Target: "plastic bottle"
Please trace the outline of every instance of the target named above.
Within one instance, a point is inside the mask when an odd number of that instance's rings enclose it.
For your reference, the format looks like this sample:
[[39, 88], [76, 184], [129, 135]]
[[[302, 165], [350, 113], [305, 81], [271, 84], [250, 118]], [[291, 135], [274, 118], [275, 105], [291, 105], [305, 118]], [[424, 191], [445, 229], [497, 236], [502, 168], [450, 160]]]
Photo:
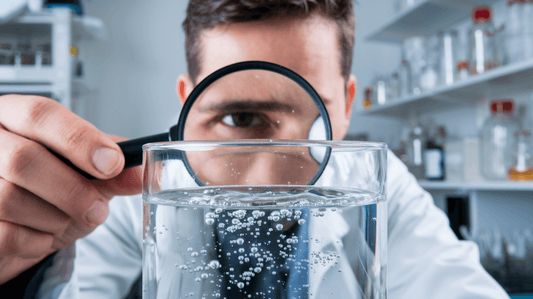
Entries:
[[481, 144], [481, 160], [480, 166], [482, 175], [487, 179], [506, 179], [508, 175], [508, 171], [511, 167], [513, 163], [513, 153], [514, 135], [520, 128], [519, 122], [513, 117], [514, 103], [512, 100], [496, 100], [491, 103], [492, 116], [485, 122], [482, 129]]
[[498, 67], [502, 64], [502, 56], [500, 46], [496, 38], [498, 33], [492, 21], [492, 13], [489, 7], [478, 7], [473, 10], [473, 19], [474, 23], [470, 31], [470, 44], [469, 65], [471, 74], [481, 74], [491, 69]]

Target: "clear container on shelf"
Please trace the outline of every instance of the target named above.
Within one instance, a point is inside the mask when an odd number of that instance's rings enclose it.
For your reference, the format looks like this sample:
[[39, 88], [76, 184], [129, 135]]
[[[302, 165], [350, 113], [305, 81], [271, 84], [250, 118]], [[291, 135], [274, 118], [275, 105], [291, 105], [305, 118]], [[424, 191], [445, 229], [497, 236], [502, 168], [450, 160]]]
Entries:
[[402, 88], [401, 80], [399, 72], [395, 72], [391, 74], [389, 81], [389, 100], [393, 100], [398, 98], [401, 96]]
[[480, 166], [482, 175], [487, 179], [507, 179], [509, 170], [513, 165], [513, 151], [515, 139], [515, 133], [520, 129], [520, 125], [517, 119], [513, 117], [514, 107], [514, 102], [511, 100], [499, 100], [491, 102], [491, 109], [492, 113], [490, 118], [485, 122], [482, 129], [481, 144], [481, 157]]
[[504, 35], [505, 39], [504, 43], [506, 60], [507, 63], [513, 63], [529, 59], [533, 57], [533, 2], [526, 0], [511, 0], [507, 2], [507, 14]]
[[454, 134], [449, 136], [446, 140], [444, 148], [445, 148], [445, 156], [444, 160], [445, 166], [445, 177], [447, 181], [464, 181], [464, 176], [465, 150], [464, 141], [457, 135]]
[[452, 86], [458, 79], [458, 70], [456, 66], [458, 57], [458, 34], [456, 30], [451, 30], [449, 31], [439, 32], [438, 35], [439, 39], [440, 61], [440, 85]]
[[474, 23], [470, 31], [469, 67], [471, 74], [481, 74], [491, 69], [493, 69], [502, 65], [502, 54], [500, 41], [498, 40], [500, 31], [496, 29], [492, 21], [492, 10], [488, 7], [478, 7], [473, 10], [473, 19]]
[[409, 63], [411, 72], [411, 85], [412, 89], [411, 94], [417, 95], [421, 93], [420, 81], [421, 81], [422, 74], [426, 65], [426, 55], [424, 46], [425, 40], [423, 37], [411, 37], [413, 38], [406, 39], [403, 44], [403, 50], [405, 54], [405, 57]]
[[432, 90], [437, 87], [439, 83], [440, 69], [439, 44], [439, 40], [437, 35], [429, 37], [426, 41], [425, 46], [425, 52], [426, 62], [422, 70], [419, 84], [422, 91], [427, 91]]
[[530, 147], [531, 132], [528, 130], [523, 130], [515, 133], [515, 146], [513, 149], [514, 155], [513, 162], [513, 166], [509, 169], [508, 178], [509, 180], [524, 181], [529, 181], [533, 180], [533, 166], [531, 162]]
[[373, 86], [372, 101], [373, 103], [377, 103], [379, 105], [383, 105], [391, 100], [390, 95], [389, 81], [387, 77], [383, 76], [377, 76], [374, 80]]
[[413, 90], [411, 80], [412, 75], [411, 74], [411, 69], [409, 63], [406, 59], [402, 59], [402, 61], [398, 71], [401, 87], [400, 92], [400, 96], [402, 97], [406, 97], [411, 94]]
[[406, 165], [411, 173], [419, 180], [425, 179], [424, 151], [424, 146], [425, 148], [427, 138], [426, 135], [427, 135], [422, 125], [418, 124], [413, 128], [409, 134], [409, 137], [405, 145], [405, 154], [406, 152], [405, 161]]

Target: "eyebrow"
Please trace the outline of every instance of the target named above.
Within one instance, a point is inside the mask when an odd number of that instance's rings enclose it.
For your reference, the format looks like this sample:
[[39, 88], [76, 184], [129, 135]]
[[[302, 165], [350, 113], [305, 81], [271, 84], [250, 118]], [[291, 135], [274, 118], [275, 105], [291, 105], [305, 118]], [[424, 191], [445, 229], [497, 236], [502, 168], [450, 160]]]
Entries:
[[286, 111], [290, 112], [296, 109], [293, 106], [273, 101], [252, 101], [246, 100], [244, 101], [234, 101], [223, 103], [215, 103], [209, 104], [199, 108], [199, 112], [225, 112], [248, 111], [252, 110], [273, 111]]

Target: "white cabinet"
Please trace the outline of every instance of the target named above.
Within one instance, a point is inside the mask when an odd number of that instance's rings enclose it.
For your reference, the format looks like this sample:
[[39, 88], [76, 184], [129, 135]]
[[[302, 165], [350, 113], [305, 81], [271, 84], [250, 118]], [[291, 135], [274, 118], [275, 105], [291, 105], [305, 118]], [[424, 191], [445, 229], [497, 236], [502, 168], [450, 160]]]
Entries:
[[70, 110], [75, 108], [74, 99], [89, 90], [83, 78], [75, 75], [77, 49], [75, 45], [82, 40], [99, 39], [105, 37], [105, 29], [103, 23], [100, 19], [87, 16], [76, 16], [69, 8], [57, 8], [34, 13], [29, 13], [7, 23], [0, 24], [0, 42], [8, 40], [49, 40], [51, 64], [42, 65], [39, 54], [35, 55], [34, 62], [29, 65], [21, 64], [15, 59], [14, 64], [0, 64], [0, 94], [14, 93], [47, 95], [58, 101]]

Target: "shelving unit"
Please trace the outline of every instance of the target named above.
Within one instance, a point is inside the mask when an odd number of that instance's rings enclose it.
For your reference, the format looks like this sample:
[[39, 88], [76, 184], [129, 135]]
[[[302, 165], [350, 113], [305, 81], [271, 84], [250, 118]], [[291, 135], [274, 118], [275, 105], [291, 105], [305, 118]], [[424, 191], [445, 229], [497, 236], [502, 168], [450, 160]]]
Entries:
[[504, 96], [509, 97], [510, 95], [524, 93], [533, 89], [531, 78], [533, 78], [533, 60], [517, 63], [504, 66], [488, 71], [486, 73], [472, 76], [451, 86], [447, 86], [439, 87], [431, 91], [424, 92], [418, 95], [414, 95], [404, 98], [399, 98], [386, 103], [383, 105], [375, 105], [368, 109], [356, 111], [360, 115], [380, 115], [401, 119], [405, 119], [410, 116], [407, 111], [416, 113], [416, 114], [433, 112], [444, 109], [460, 106], [473, 106], [481, 100], [485, 98], [496, 98]]
[[410, 8], [399, 13], [367, 36], [366, 39], [370, 41], [380, 41], [385, 42], [400, 43], [405, 39], [416, 36], [433, 34], [442, 29], [452, 26], [458, 21], [463, 20], [469, 16], [473, 7], [481, 5], [490, 5], [499, 0], [422, 0]]
[[0, 94], [15, 93], [45, 95], [55, 99], [72, 111], [73, 97], [77, 97], [92, 90], [82, 78], [74, 77], [73, 72], [74, 59], [69, 49], [79, 41], [86, 40], [103, 39], [106, 34], [105, 26], [100, 19], [88, 16], [76, 16], [69, 8], [54, 8], [24, 15], [7, 23], [0, 25], [0, 31], [2, 37], [16, 39], [20, 37], [27, 38], [50, 38], [52, 65], [0, 65]]

